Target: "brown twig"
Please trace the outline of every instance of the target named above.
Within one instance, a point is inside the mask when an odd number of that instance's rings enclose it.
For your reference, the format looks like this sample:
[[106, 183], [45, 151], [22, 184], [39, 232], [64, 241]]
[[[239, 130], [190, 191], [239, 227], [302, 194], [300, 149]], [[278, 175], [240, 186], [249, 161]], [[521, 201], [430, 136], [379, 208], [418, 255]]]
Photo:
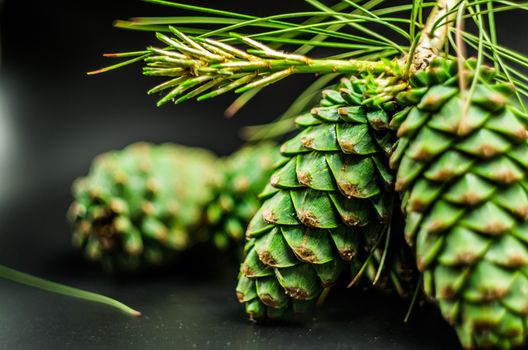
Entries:
[[[412, 59], [411, 73], [421, 70], [426, 69], [432, 60], [439, 55], [439, 53], [444, 47], [450, 27], [457, 13], [451, 11], [459, 4], [460, 0], [438, 0], [437, 5], [431, 12], [426, 22], [419, 42]], [[443, 25], [438, 25], [438, 21], [443, 21]]]

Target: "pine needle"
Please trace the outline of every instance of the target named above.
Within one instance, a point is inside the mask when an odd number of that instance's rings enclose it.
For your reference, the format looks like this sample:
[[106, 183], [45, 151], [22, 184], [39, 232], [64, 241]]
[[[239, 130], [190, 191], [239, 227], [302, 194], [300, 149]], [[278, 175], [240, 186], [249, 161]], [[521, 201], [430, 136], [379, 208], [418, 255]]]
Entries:
[[[129, 60], [125, 61], [109, 66], [99, 69], [85, 73], [88, 75], [94, 75], [103, 73], [120, 68], [137, 62], [142, 61], [150, 55], [150, 53], [144, 55], [142, 55]], [[116, 56], [108, 56], [108, 54], [107, 53], [107, 57], [118, 57]], [[125, 56], [121, 56], [119, 57], [123, 57]]]
[[359, 282], [370, 262], [376, 252], [377, 249], [382, 240], [382, 239], [388, 232], [386, 228], [385, 231], [379, 236], [371, 250], [367, 258], [363, 264], [362, 265], [360, 269], [353, 278], [351, 282], [348, 284], [347, 288], [351, 288]]
[[462, 1], [458, 9], [455, 30], [455, 35], [457, 54], [458, 77], [459, 87], [459, 91], [462, 107], [462, 113], [458, 127], [458, 133], [462, 135], [466, 128], [467, 118], [470, 101], [470, 98], [467, 93], [467, 71], [465, 65], [466, 55], [465, 44], [462, 38], [462, 33], [464, 24], [462, 16], [463, 16], [465, 9], [465, 5]]
[[299, 95], [282, 115], [274, 121], [267, 124], [244, 127], [241, 132], [243, 138], [249, 141], [256, 141], [273, 138], [276, 138], [294, 130], [295, 126], [293, 118], [299, 115], [303, 112], [310, 109], [317, 101], [320, 97], [320, 93], [324, 87], [325, 87], [339, 75], [335, 74], [329, 74], [327, 75], [323, 75], [318, 78]]
[[325, 288], [324, 288], [317, 300], [316, 305], [317, 306], [319, 307], [323, 305], [326, 300], [331, 289], [332, 288], [327, 287]]
[[409, 306], [404, 319], [404, 323], [408, 323], [410, 317], [418, 299], [418, 295], [420, 291], [422, 282], [422, 276], [421, 273], [417, 283], [417, 286], [416, 286]]
[[385, 243], [385, 245], [383, 249], [383, 253], [380, 260], [378, 269], [372, 283], [374, 285], [376, 285], [380, 277], [383, 270], [390, 245], [391, 229], [392, 225], [389, 224], [387, 231]]
[[50, 292], [80, 299], [107, 305], [117, 309], [132, 316], [141, 316], [141, 313], [118, 301], [102, 295], [82, 290], [46, 280], [0, 265], [0, 277], [11, 281]]

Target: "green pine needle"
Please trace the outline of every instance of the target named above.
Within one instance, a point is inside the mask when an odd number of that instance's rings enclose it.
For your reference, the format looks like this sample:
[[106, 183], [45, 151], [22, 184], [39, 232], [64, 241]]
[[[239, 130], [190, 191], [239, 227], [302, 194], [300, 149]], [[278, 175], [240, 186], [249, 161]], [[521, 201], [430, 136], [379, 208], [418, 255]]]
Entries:
[[423, 278], [421, 274], [416, 285], [416, 286], [410, 303], [408, 309], [404, 318], [404, 323], [408, 322], [416, 304], [418, 299], [418, 297], [422, 287], [422, 280]]
[[0, 265], [0, 277], [11, 281], [50, 292], [76, 298], [107, 305], [117, 309], [132, 316], [141, 316], [141, 313], [118, 301], [102, 295], [67, 286], [40, 278]]

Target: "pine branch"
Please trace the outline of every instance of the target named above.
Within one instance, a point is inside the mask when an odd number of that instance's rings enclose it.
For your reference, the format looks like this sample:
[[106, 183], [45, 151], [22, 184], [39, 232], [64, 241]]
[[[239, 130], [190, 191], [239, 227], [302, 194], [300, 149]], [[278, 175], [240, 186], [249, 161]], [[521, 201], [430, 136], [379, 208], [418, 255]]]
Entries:
[[[231, 116], [259, 92], [261, 88], [294, 74], [318, 74], [356, 75], [362, 73], [394, 75], [406, 81], [417, 71], [426, 68], [433, 58], [440, 55], [455, 59], [460, 45], [446, 38], [456, 30], [452, 27], [460, 5], [464, 4], [468, 11], [460, 16], [461, 20], [473, 19], [480, 33], [478, 37], [459, 29], [458, 34], [467, 45], [475, 48], [480, 59], [489, 59], [498, 70], [498, 76], [516, 86], [519, 96], [527, 91], [528, 76], [516, 70], [516, 64], [524, 66], [528, 60], [524, 55], [515, 53], [497, 43], [494, 13], [528, 9], [528, 1], [516, 2], [497, 0], [442, 0], [432, 1], [415, 0], [405, 5], [392, 5], [388, 0], [340, 1], [330, 8], [318, 0], [305, 0], [314, 10], [261, 17], [184, 4], [168, 0], [146, 0], [149, 2], [182, 10], [202, 13], [202, 16], [155, 17], [140, 17], [116, 22], [116, 26], [128, 29], [156, 31], [158, 38], [167, 46], [135, 52], [106, 55], [114, 57], [127, 57], [124, 61], [88, 74], [101, 73], [140, 61], [146, 61], [144, 75], [171, 78], [150, 90], [149, 93], [168, 92], [157, 104], [162, 105], [172, 100], [178, 103], [194, 98], [201, 100], [217, 96], [229, 91], [244, 92], [225, 112]], [[312, 59], [306, 55], [314, 48], [330, 48], [337, 51], [337, 56], [320, 59]], [[379, 26], [397, 35], [395, 40], [379, 33]], [[291, 54], [278, 51], [281, 45], [295, 46]], [[422, 19], [424, 10], [433, 8], [425, 24]], [[235, 47], [240, 45], [252, 47], [244, 51]], [[400, 57], [398, 62], [386, 61]], [[489, 22], [490, 31], [483, 27]], [[179, 26], [177, 30], [170, 25]]]
[[[222, 42], [207, 38], [206, 39], [192, 38], [169, 26], [174, 38], [161, 33], [156, 34], [157, 38], [167, 46], [166, 48], [148, 48], [145, 55], [139, 51], [140, 56], [131, 60], [145, 60], [146, 64], [142, 74], [149, 76], [167, 77], [171, 79], [151, 89], [149, 95], [171, 89], [157, 104], [160, 106], [172, 100], [177, 104], [195, 97], [200, 100], [212, 98], [233, 90], [238, 93], [269, 85], [294, 74], [350, 74], [363, 73], [397, 75], [399, 71], [397, 64], [386, 61], [377, 61], [326, 59], [313, 59], [306, 56], [278, 51], [252, 39], [240, 36], [238, 38], [253, 49], [244, 51]], [[103, 69], [88, 74], [94, 74], [109, 70]]]
[[[301, 110], [295, 113], [290, 113], [297, 109], [293, 107], [303, 103], [303, 109], [310, 108], [312, 104], [306, 103], [304, 95], [314, 93], [309, 89], [324, 81], [332, 81], [324, 76], [319, 78], [316, 82], [309, 87], [292, 103], [292, 107], [280, 116], [275, 123], [283, 126], [279, 132], [279, 136], [295, 128], [295, 125], [292, 119], [296, 114], [300, 114]], [[233, 116], [263, 89], [258, 88], [246, 92], [239, 96], [225, 111], [225, 115], [229, 117]], [[321, 45], [314, 45], [314, 42], [328, 43], [328, 35], [318, 34], [309, 39], [293, 53], [306, 55], [315, 48]], [[267, 136], [258, 136], [255, 134], [267, 135], [271, 134], [263, 129], [267, 128], [271, 130], [274, 123], [267, 126], [258, 127], [249, 131], [242, 131], [243, 135], [248, 139], [258, 140]], [[360, 13], [363, 11], [369, 11], [385, 0], [369, 0], [363, 4], [360, 8], [354, 7], [350, 14]], [[284, 42], [271, 43], [272, 47], [276, 49], [280, 48], [287, 38], [290, 42], [297, 39], [294, 39], [301, 34], [298, 32], [289, 32], [278, 38]], [[308, 18], [301, 25], [320, 23], [327, 19], [331, 15], [325, 12], [325, 15]], [[354, 4], [345, 1], [342, 1], [331, 7], [332, 12], [339, 12], [347, 9]], [[328, 31], [333, 32], [341, 29], [346, 24], [335, 24], [324, 28]], [[350, 50], [359, 49], [358, 47], [350, 48]], [[319, 91], [325, 86], [323, 85], [316, 91]], [[262, 35], [258, 40], [263, 40]], [[261, 132], [255, 131], [260, 128]], [[249, 137], [251, 133], [256, 133]], [[353, 46], [357, 44], [349, 44]], [[271, 35], [270, 38], [275, 38]], [[309, 0], [304, 1], [309, 2]]]

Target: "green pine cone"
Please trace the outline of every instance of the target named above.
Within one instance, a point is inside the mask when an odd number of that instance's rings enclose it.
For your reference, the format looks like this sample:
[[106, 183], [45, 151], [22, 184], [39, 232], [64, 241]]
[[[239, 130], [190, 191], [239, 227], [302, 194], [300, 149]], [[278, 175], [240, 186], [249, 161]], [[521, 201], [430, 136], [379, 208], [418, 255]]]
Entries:
[[234, 245], [239, 253], [242, 249], [245, 230], [249, 222], [260, 206], [258, 196], [266, 185], [273, 171], [275, 163], [280, 159], [280, 153], [278, 147], [271, 143], [264, 142], [258, 144], [245, 146], [222, 161], [222, 178], [215, 194], [213, 201], [206, 208], [206, 222], [216, 248], [225, 249]]
[[400, 138], [391, 160], [392, 165], [398, 167], [396, 189], [402, 192], [403, 209], [407, 216], [405, 231], [407, 241], [415, 250], [418, 269], [423, 271], [424, 291], [438, 303], [444, 317], [455, 327], [461, 342], [465, 348], [488, 347], [507, 349], [524, 343], [528, 332], [528, 148], [526, 141], [528, 134], [528, 116], [519, 112], [510, 98], [511, 89], [494, 81], [489, 69], [483, 68], [488, 80], [477, 83], [473, 94], [464, 97], [460, 94], [456, 62], [435, 60], [427, 72], [419, 72], [413, 79], [413, 89], [398, 96], [400, 101], [413, 105], [392, 120]]
[[365, 105], [371, 91], [376, 91], [378, 87], [375, 79], [353, 80], [346, 79], [334, 90], [325, 91], [320, 106], [295, 121], [304, 130], [280, 147], [284, 157], [261, 196], [264, 202], [247, 229], [246, 257], [242, 264], [237, 289], [237, 297], [241, 303], [245, 303], [247, 312], [252, 319], [280, 317], [287, 310], [302, 311], [325, 295], [327, 290], [343, 276], [354, 277], [374, 260], [369, 253], [388, 231], [395, 197], [392, 193], [393, 178], [388, 166], [388, 158], [396, 137], [389, 127], [390, 116], [396, 108], [392, 102], [384, 103], [378, 107]]
[[144, 143], [137, 143], [129, 146], [122, 150], [108, 152], [97, 157], [94, 161], [88, 176], [77, 180], [73, 187], [74, 201], [69, 211], [69, 215], [74, 227], [73, 243], [81, 248], [91, 260], [100, 261], [107, 270], [121, 270], [132, 271], [148, 265], [161, 265], [173, 258], [176, 252], [184, 250], [196, 243], [207, 238], [207, 233], [201, 229], [202, 213], [204, 206], [211, 200], [218, 181], [218, 162], [215, 156], [205, 150], [169, 144], [156, 146]]

